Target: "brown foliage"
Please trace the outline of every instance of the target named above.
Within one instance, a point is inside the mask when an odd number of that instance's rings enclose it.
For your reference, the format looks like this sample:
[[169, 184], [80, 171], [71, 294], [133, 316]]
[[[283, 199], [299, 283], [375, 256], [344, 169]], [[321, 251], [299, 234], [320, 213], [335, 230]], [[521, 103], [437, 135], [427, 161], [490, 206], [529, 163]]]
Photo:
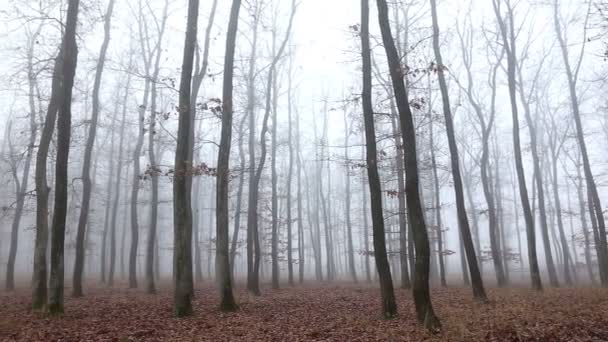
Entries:
[[400, 289], [396, 291], [400, 314], [396, 319], [386, 320], [381, 317], [378, 290], [372, 287], [356, 287], [348, 285], [321, 286], [279, 290], [265, 290], [263, 297], [250, 297], [241, 289], [235, 293], [241, 309], [234, 313], [222, 313], [217, 309], [218, 299], [213, 285], [209, 284], [197, 289], [194, 303], [195, 315], [191, 318], [177, 319], [173, 317], [171, 291], [166, 288], [157, 295], [148, 295], [136, 290], [99, 288], [90, 290], [84, 298], [66, 298], [66, 314], [60, 318], [30, 312], [29, 290], [0, 294], [0, 341], [73, 341], [77, 340], [136, 341], [233, 341], [237, 340], [246, 341], [603, 341], [608, 340], [608, 291], [601, 289], [551, 289], [541, 293], [526, 289], [495, 289], [488, 291], [492, 302], [486, 305], [474, 303], [467, 288], [433, 289], [434, 306], [442, 319], [443, 331], [440, 335], [431, 335], [417, 325], [410, 292]]

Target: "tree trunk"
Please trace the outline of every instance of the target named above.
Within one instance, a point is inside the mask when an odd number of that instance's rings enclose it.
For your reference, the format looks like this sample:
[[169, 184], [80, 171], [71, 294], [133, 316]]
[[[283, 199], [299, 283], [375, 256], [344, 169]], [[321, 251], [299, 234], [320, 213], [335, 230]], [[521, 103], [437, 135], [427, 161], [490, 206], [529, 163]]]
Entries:
[[358, 281], [354, 257], [354, 252], [352, 232], [351, 211], [351, 195], [350, 162], [348, 150], [349, 150], [349, 139], [351, 128], [348, 122], [347, 112], [345, 110], [344, 115], [345, 136], [344, 145], [344, 157], [346, 166], [345, 173], [345, 215], [347, 247], [348, 263], [348, 267], [350, 275], [356, 284]]
[[[526, 226], [528, 249], [528, 254], [532, 287], [537, 290], [542, 290], [542, 285], [538, 263], [536, 249], [536, 236], [534, 226], [534, 220], [527, 190], [522, 158], [519, 128], [519, 119], [516, 95], [516, 67], [515, 38], [513, 25], [509, 25], [510, 32], [507, 32], [507, 27], [500, 11], [498, 0], [493, 0], [494, 9], [500, 28], [502, 39], [507, 53], [508, 67], [507, 73], [513, 125], [513, 137], [514, 153], [519, 190]], [[510, 22], [513, 23], [512, 8], [508, 7]]]
[[487, 301], [487, 297], [484, 290], [483, 283], [479, 269], [472, 239], [466, 210], [458, 152], [447, 86], [444, 73], [444, 66], [439, 45], [439, 29], [437, 20], [436, 1], [430, 0], [433, 20], [433, 43], [436, 61], [437, 61], [437, 71], [443, 102], [443, 109], [450, 152], [452, 173], [456, 200], [459, 227], [462, 232], [463, 243], [465, 248], [472, 284], [474, 297], [478, 300], [483, 301]]
[[366, 160], [370, 194], [371, 212], [372, 216], [374, 252], [377, 270], [379, 274], [383, 316], [388, 319], [397, 316], [397, 310], [389, 262], [387, 257], [382, 202], [382, 191], [378, 172], [376, 138], [372, 98], [371, 55], [369, 32], [369, 0], [361, 0], [361, 35], [363, 65], [362, 70], [362, 102], [365, 127], [366, 147]]
[[222, 121], [221, 137], [218, 158], [216, 197], [216, 277], [219, 285], [220, 295], [220, 310], [225, 311], [233, 311], [237, 309], [232, 289], [229, 250], [229, 216], [228, 212], [229, 174], [229, 165], [232, 131], [233, 103], [233, 81], [235, 48], [241, 0], [233, 0], [228, 27], [224, 65]]
[[568, 82], [570, 96], [570, 100], [576, 128], [576, 136], [582, 157], [584, 174], [591, 200], [588, 204], [591, 211], [595, 213], [597, 223], [599, 232], [599, 239], [597, 248], [598, 252], [598, 262], [600, 269], [600, 275], [602, 286], [608, 287], [608, 247], [606, 235], [606, 227], [602, 207], [588, 156], [584, 130], [580, 114], [579, 102], [576, 88], [582, 55], [579, 63], [573, 72], [569, 59], [567, 44], [563, 35], [558, 15], [559, 6], [559, 2], [555, 0], [554, 5], [554, 22], [556, 32], [561, 49]]
[[104, 38], [97, 63], [92, 98], [92, 111], [83, 162], [82, 178], [83, 186], [79, 220], [78, 221], [76, 241], [76, 254], [73, 275], [73, 286], [72, 297], [79, 297], [83, 296], [82, 281], [84, 267], [85, 251], [85, 236], [89, 210], [92, 187], [90, 171], [91, 160], [96, 137], [97, 125], [100, 109], [100, 103], [99, 94], [110, 38], [111, 21], [114, 5], [114, 0], [110, 0], [104, 18]]
[[438, 331], [441, 325], [433, 310], [429, 290], [429, 270], [430, 248], [420, 197], [419, 187], [418, 164], [416, 152], [416, 137], [412, 114], [403, 78], [403, 71], [391, 32], [387, 5], [385, 0], [377, 0], [379, 21], [384, 46], [386, 53], [400, 120], [403, 144], [406, 148], [405, 153], [406, 189], [408, 216], [412, 229], [416, 246], [416, 259], [414, 283], [414, 298], [418, 321], [431, 331]]
[[[37, 134], [35, 96], [35, 89], [37, 86], [37, 82], [33, 67], [34, 50], [36, 42], [42, 28], [41, 24], [30, 39], [27, 52], [28, 89], [29, 117], [29, 125], [30, 133], [24, 165], [20, 181], [17, 174], [17, 162], [11, 163], [15, 167], [12, 173], [15, 183], [16, 205], [11, 230], [11, 237], [6, 272], [6, 290], [10, 291], [14, 289], [14, 271], [16, 259], [18, 243], [18, 235], [25, 202], [29, 179], [31, 165]], [[7, 131], [10, 145], [10, 134], [13, 132]], [[14, 155], [13, 151], [9, 151], [12, 159]]]
[[[114, 280], [116, 253], [116, 231], [118, 211], [121, 194], [122, 172], [124, 163], [123, 158], [125, 151], [124, 144], [128, 103], [129, 93], [131, 81], [131, 74], [128, 73], [125, 88], [125, 93], [122, 100], [122, 111], [121, 124], [119, 136], [119, 152], [116, 167], [116, 174], [114, 192], [113, 190], [114, 197], [112, 205], [112, 209], [110, 227], [110, 256], [108, 276], [108, 286], [113, 286]], [[129, 62], [130, 66], [132, 61]]]
[[71, 111], [72, 93], [76, 68], [78, 51], [76, 40], [76, 32], [79, 4], [79, 0], [69, 0], [65, 31], [61, 49], [62, 77], [62, 93], [60, 97], [57, 121], [57, 145], [55, 189], [55, 195], [52, 226], [51, 253], [51, 263], [49, 283], [48, 311], [52, 314], [63, 314], [64, 282], [64, 249], [68, 192], [68, 166], [71, 130]]
[[191, 196], [191, 182], [189, 182], [193, 172], [190, 148], [191, 120], [192, 110], [190, 105], [193, 67], [197, 36], [197, 27], [199, 8], [199, 0], [188, 0], [188, 13], [179, 92], [179, 116], [173, 188], [174, 222], [174, 261], [175, 265], [174, 288], [174, 312], [177, 317], [191, 316], [193, 310], [191, 301], [193, 294], [192, 259], [192, 219]]

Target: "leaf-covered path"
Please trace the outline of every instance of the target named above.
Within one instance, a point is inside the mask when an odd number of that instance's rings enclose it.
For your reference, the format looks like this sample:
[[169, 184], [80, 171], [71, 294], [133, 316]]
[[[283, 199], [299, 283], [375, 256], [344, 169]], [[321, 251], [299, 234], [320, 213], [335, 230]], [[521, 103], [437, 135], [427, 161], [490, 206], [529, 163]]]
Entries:
[[185, 319], [172, 318], [172, 292], [166, 287], [156, 297], [137, 290], [91, 288], [83, 299], [66, 298], [66, 314], [60, 318], [31, 313], [29, 291], [24, 289], [15, 293], [0, 293], [0, 341], [206, 341], [483, 341], [608, 341], [608, 291], [601, 289], [549, 289], [540, 295], [528, 289], [490, 289], [491, 303], [486, 305], [473, 302], [469, 288], [433, 289], [434, 304], [443, 324], [443, 332], [438, 335], [430, 335], [418, 327], [415, 320], [413, 303], [409, 291], [397, 290], [399, 317], [393, 320], [383, 320], [379, 313], [379, 294], [377, 289], [365, 286], [331, 285], [290, 288], [278, 290], [264, 289], [262, 297], [252, 297], [242, 290], [236, 291], [240, 308], [238, 312], [225, 314], [217, 311], [217, 296], [211, 284], [197, 287], [194, 305], [196, 312], [194, 317]]

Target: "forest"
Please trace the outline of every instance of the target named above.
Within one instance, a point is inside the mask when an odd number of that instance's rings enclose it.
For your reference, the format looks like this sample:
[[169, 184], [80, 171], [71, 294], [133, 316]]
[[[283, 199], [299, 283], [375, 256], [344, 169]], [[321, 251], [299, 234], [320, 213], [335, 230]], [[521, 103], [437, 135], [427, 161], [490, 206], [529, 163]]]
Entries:
[[0, 6], [0, 238], [0, 341], [608, 341], [608, 249], [604, 194], [608, 185], [608, 48], [608, 1], [604, 0], [54, 0], [2, 0]]

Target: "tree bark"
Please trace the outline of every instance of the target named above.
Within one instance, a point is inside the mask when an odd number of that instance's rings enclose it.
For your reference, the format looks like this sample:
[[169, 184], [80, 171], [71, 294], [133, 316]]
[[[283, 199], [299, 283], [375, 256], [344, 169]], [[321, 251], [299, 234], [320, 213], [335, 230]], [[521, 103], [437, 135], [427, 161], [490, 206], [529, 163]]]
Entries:
[[188, 13], [179, 92], [179, 116], [173, 188], [174, 222], [174, 261], [175, 265], [174, 288], [174, 312], [177, 317], [182, 317], [191, 315], [193, 311], [191, 302], [193, 294], [192, 259], [192, 219], [191, 196], [191, 183], [187, 180], [192, 177], [193, 170], [190, 149], [191, 149], [190, 138], [191, 131], [190, 127], [192, 111], [190, 104], [191, 96], [192, 76], [197, 36], [197, 29], [199, 6], [199, 0], [188, 0]]
[[64, 284], [64, 249], [68, 192], [68, 166], [71, 130], [71, 115], [72, 93], [77, 62], [78, 50], [76, 39], [77, 20], [80, 1], [76, 0], [69, 0], [65, 30], [61, 48], [62, 78], [62, 93], [60, 97], [57, 120], [57, 153], [55, 169], [55, 194], [52, 227], [51, 256], [49, 287], [48, 310], [51, 314], [63, 314]]
[[361, 37], [363, 65], [362, 70], [362, 99], [365, 128], [366, 148], [366, 160], [370, 194], [371, 212], [372, 216], [374, 252], [377, 270], [379, 274], [383, 316], [388, 319], [397, 316], [397, 310], [389, 262], [387, 257], [382, 202], [382, 191], [378, 172], [376, 138], [372, 98], [371, 54], [369, 32], [369, 0], [361, 0]]
[[219, 285], [220, 295], [220, 310], [225, 311], [235, 311], [237, 307], [232, 290], [230, 260], [229, 255], [229, 216], [228, 212], [229, 172], [229, 164], [231, 144], [233, 108], [233, 81], [235, 48], [241, 0], [233, 0], [228, 27], [224, 65], [222, 121], [221, 137], [218, 158], [216, 198], [216, 277]]
[[[528, 248], [528, 254], [532, 287], [537, 290], [542, 290], [542, 285], [538, 263], [536, 249], [536, 236], [534, 226], [534, 219], [528, 195], [522, 158], [519, 128], [519, 119], [516, 95], [516, 67], [515, 38], [513, 25], [509, 25], [510, 31], [507, 33], [507, 27], [500, 11], [499, 0], [493, 0], [493, 5], [497, 20], [499, 24], [502, 39], [506, 50], [508, 65], [507, 71], [510, 102], [512, 107], [513, 137], [514, 153], [519, 190], [521, 200], [526, 224], [526, 228]], [[508, 10], [510, 22], [513, 23], [512, 9], [509, 5]]]
[[90, 173], [91, 160], [96, 137], [97, 125], [100, 109], [100, 101], [99, 96], [102, 77], [106, 60], [106, 56], [110, 40], [111, 21], [114, 5], [114, 0], [110, 0], [104, 18], [104, 39], [100, 51], [97, 63], [92, 98], [92, 112], [84, 155], [82, 175], [83, 189], [76, 238], [76, 254], [73, 275], [73, 284], [72, 297], [83, 297], [82, 281], [85, 258], [85, 238], [92, 188]]

